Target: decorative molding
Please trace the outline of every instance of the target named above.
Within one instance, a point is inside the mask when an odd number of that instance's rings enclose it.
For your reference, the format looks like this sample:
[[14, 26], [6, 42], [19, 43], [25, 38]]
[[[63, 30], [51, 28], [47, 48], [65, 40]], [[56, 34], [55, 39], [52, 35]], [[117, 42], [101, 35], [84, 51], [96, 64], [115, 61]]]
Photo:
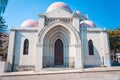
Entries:
[[82, 44], [75, 44], [75, 47], [78, 48], [79, 47], [80, 49], [81, 45]]
[[43, 39], [45, 35], [47, 32], [48, 31], [52, 28], [53, 28], [58, 25], [60, 25], [66, 28], [67, 29], [69, 30], [67, 31], [72, 31], [72, 32], [74, 35], [76, 39], [76, 42], [79, 43], [80, 43], [79, 35], [77, 31], [75, 29], [71, 24], [68, 24], [62, 21], [55, 21], [53, 22], [52, 22], [48, 25], [46, 26], [40, 31], [39, 36], [39, 42], [43, 41]]
[[96, 28], [80, 28], [81, 31], [92, 32], [108, 32], [104, 29]]
[[37, 42], [36, 47], [43, 47], [43, 44], [38, 43]]

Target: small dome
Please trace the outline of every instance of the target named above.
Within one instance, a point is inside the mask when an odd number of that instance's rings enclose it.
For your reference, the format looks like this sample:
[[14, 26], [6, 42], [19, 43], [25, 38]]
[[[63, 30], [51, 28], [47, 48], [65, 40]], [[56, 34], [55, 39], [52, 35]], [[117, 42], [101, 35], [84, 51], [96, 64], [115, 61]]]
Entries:
[[23, 27], [37, 27], [38, 26], [38, 22], [34, 20], [30, 19], [26, 20], [20, 25]]
[[72, 11], [68, 5], [63, 2], [56, 2], [52, 4], [51, 4], [48, 8], [46, 12], [47, 13], [52, 11], [58, 8], [64, 9], [65, 10], [71, 13], [72, 13]]
[[85, 20], [80, 22], [80, 27], [87, 27], [96, 28], [95, 24], [93, 24], [95, 23], [89, 20]]

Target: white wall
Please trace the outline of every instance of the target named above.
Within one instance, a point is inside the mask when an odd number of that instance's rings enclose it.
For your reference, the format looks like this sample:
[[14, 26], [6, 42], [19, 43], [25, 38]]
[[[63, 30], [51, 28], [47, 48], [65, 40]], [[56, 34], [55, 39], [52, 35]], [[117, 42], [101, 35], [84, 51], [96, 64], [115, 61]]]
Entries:
[[0, 73], [4, 73], [5, 69], [5, 62], [1, 61], [0, 62]]
[[[107, 45], [109, 44], [105, 41], [104, 40], [102, 36], [104, 35], [101, 34], [102, 30], [93, 29], [93, 32], [91, 28], [90, 30], [88, 29], [87, 31], [87, 29], [83, 31], [81, 35], [82, 39], [83, 52], [84, 56], [84, 65], [87, 66], [102, 66], [104, 62], [104, 50], [108, 48], [104, 47], [104, 44]], [[89, 55], [88, 42], [90, 39], [93, 41], [94, 51], [94, 55]], [[108, 35], [104, 36], [104, 38], [108, 37], [106, 36]]]
[[[14, 50], [15, 55], [15, 59], [14, 62], [15, 60], [15, 65], [33, 66], [35, 65], [35, 59], [36, 47], [37, 33], [34, 31], [18, 31], [16, 32], [15, 45], [15, 50], [14, 48], [15, 52]], [[23, 55], [24, 41], [26, 39], [30, 40], [29, 41], [29, 46], [28, 55]]]

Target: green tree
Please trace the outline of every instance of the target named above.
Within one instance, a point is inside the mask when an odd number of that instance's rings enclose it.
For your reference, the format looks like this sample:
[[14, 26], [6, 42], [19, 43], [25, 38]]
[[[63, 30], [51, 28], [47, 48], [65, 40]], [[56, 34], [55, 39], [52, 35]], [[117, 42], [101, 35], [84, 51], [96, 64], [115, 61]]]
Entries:
[[0, 14], [4, 13], [5, 11], [6, 5], [7, 7], [8, 0], [0, 0]]
[[0, 32], [4, 32], [7, 33], [8, 31], [8, 26], [4, 23], [6, 23], [5, 19], [2, 18], [4, 17], [0, 16]]
[[113, 30], [108, 30], [109, 38], [110, 43], [110, 47], [111, 51], [115, 51], [120, 52], [120, 25], [119, 27]]
[[111, 56], [111, 60], [113, 61], [112, 65], [119, 65], [118, 62], [118, 56], [117, 56], [119, 52], [120, 54], [120, 25], [119, 27], [113, 30], [110, 30], [108, 31], [110, 44]]
[[2, 44], [1, 35], [2, 37], [2, 33], [0, 33], [0, 48]]
[[111, 51], [113, 51], [117, 52], [115, 51], [120, 52], [120, 25], [117, 29], [111, 30], [108, 31], [109, 36], [110, 46]]

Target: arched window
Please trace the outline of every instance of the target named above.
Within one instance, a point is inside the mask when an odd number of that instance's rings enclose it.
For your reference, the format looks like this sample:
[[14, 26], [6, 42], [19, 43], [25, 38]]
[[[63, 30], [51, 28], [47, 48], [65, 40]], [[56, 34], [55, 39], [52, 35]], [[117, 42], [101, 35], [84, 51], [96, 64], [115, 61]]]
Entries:
[[94, 51], [93, 42], [91, 39], [88, 41], [89, 53], [89, 55], [94, 55]]
[[23, 53], [24, 55], [28, 55], [29, 43], [28, 39], [25, 39], [24, 44]]

